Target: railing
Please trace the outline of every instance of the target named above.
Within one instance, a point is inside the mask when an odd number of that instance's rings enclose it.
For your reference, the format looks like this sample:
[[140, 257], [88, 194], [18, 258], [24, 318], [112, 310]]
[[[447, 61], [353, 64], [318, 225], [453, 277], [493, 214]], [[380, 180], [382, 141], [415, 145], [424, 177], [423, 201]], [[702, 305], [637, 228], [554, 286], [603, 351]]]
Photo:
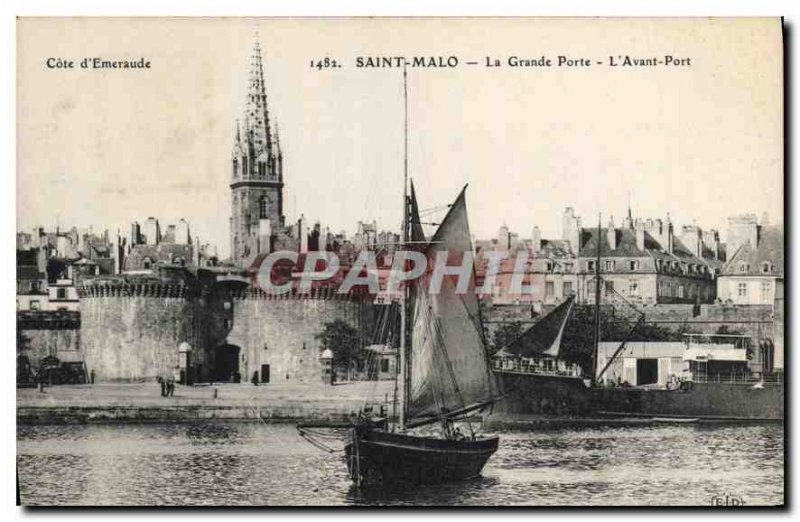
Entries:
[[541, 364], [532, 363], [525, 360], [513, 359], [495, 358], [492, 365], [494, 370], [535, 375], [571, 377], [580, 378], [582, 375], [580, 368], [575, 365], [562, 364], [555, 367], [547, 367]]
[[781, 384], [784, 380], [783, 373], [777, 373], [759, 377], [751, 374], [718, 374], [697, 374], [693, 376], [692, 381], [700, 383], [722, 383], [745, 384], [756, 384], [760, 382], [767, 384]]

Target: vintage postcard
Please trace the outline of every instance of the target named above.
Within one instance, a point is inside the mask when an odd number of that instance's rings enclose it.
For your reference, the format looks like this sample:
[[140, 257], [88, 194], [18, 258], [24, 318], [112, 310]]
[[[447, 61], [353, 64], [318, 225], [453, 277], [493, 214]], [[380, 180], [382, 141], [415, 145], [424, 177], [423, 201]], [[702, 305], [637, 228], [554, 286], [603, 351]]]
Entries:
[[16, 378], [18, 491], [22, 505], [429, 506], [784, 506], [784, 38], [781, 18], [27, 18], [17, 21], [17, 245]]

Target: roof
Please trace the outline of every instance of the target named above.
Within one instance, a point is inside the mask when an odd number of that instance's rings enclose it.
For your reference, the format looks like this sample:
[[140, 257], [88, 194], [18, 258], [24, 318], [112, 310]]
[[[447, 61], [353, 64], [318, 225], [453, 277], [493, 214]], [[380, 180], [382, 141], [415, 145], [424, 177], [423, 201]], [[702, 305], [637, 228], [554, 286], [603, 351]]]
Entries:
[[[661, 246], [648, 232], [644, 231], [644, 250], [638, 249], [636, 242], [636, 234], [634, 230], [627, 228], [619, 228], [615, 229], [616, 235], [616, 248], [612, 250], [608, 241], [608, 228], [600, 228], [600, 246], [602, 257], [649, 257], [648, 250], [660, 250]], [[581, 247], [579, 251], [581, 257], [593, 257], [597, 256], [597, 228], [583, 228], [581, 231]]]
[[569, 242], [565, 240], [542, 239], [537, 253], [539, 257], [551, 257], [560, 258], [569, 257], [571, 253]]
[[[644, 231], [644, 249], [640, 250], [636, 243], [636, 230], [622, 227], [616, 229], [616, 236], [617, 248], [611, 250], [607, 235], [608, 228], [601, 229], [601, 257], [624, 257], [628, 258], [643, 257], [650, 257], [666, 261], [679, 261], [696, 264], [713, 264], [713, 259], [701, 259], [694, 255], [691, 251], [677, 236], [673, 235], [672, 253], [668, 252], [665, 246], [661, 245], [649, 232]], [[589, 229], [585, 228], [580, 232], [583, 246], [580, 250], [580, 257], [597, 257], [597, 229]]]
[[183, 258], [188, 265], [192, 260], [192, 246], [187, 244], [178, 244], [161, 243], [154, 245], [137, 245], [133, 247], [126, 260], [126, 268], [128, 265], [128, 260], [140, 260], [147, 257], [156, 262], [163, 262], [172, 263], [174, 258], [178, 257]]
[[733, 255], [723, 268], [722, 275], [760, 275], [783, 276], [784, 272], [784, 234], [782, 226], [760, 226], [758, 234], [758, 243], [755, 247], [747, 240]]

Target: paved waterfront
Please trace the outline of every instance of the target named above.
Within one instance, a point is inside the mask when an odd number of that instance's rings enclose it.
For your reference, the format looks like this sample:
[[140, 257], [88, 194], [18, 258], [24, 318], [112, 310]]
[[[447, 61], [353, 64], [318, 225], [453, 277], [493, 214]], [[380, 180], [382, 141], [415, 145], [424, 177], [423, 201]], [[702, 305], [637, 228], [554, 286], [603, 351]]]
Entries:
[[[46, 387], [44, 393], [35, 388], [17, 389], [18, 417], [34, 421], [38, 415], [66, 412], [71, 416], [80, 411], [105, 412], [107, 419], [120, 416], [132, 421], [138, 417], [156, 419], [153, 413], [168, 412], [171, 416], [164, 420], [181, 420], [180, 412], [188, 412], [184, 420], [191, 420], [199, 412], [225, 412], [226, 418], [256, 418], [259, 414], [264, 417], [297, 418], [333, 418], [346, 415], [362, 407], [367, 397], [383, 402], [392, 400], [394, 381], [340, 383], [333, 386], [316, 383], [294, 384], [270, 384], [255, 386], [251, 384], [220, 384], [200, 386], [176, 386], [174, 397], [162, 397], [157, 383], [74, 385]], [[59, 421], [58, 417], [50, 417], [50, 421]]]

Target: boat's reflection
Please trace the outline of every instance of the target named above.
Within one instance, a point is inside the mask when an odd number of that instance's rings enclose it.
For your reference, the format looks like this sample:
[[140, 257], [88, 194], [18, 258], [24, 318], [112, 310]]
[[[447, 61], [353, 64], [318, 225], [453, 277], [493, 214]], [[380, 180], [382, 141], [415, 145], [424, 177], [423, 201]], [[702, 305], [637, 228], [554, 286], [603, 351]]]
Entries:
[[359, 488], [352, 484], [347, 493], [347, 501], [352, 504], [377, 506], [382, 505], [449, 505], [469, 503], [469, 498], [473, 496], [480, 498], [483, 491], [496, 485], [499, 481], [494, 477], [481, 476], [465, 481], [432, 485], [392, 485], [365, 487]]

